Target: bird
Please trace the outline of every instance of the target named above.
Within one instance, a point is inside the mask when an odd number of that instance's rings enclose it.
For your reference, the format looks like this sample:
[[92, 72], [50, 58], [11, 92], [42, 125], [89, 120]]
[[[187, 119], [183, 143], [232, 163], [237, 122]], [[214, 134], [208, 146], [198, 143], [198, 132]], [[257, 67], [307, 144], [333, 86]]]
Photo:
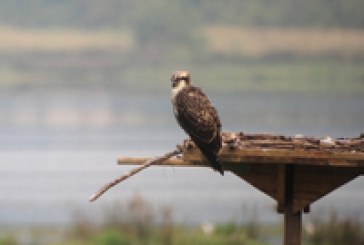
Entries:
[[217, 111], [206, 95], [202, 92], [201, 88], [193, 86], [191, 83], [191, 77], [188, 71], [180, 70], [182, 71], [175, 71], [171, 77], [171, 84], [172, 88], [171, 93], [171, 99], [173, 107], [173, 112], [178, 123], [185, 132], [189, 135], [191, 139], [209, 162], [212, 168], [217, 171], [222, 175], [224, 175], [224, 169], [218, 157], [219, 152], [222, 146], [221, 128], [222, 126]]

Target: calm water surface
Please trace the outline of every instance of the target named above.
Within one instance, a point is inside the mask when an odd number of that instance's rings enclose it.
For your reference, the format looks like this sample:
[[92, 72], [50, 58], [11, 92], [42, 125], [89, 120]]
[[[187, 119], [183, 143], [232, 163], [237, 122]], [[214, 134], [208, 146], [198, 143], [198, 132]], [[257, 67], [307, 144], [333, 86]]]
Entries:
[[[164, 93], [119, 94], [107, 91], [66, 91], [52, 92], [39, 90], [12, 94], [2, 94], [0, 100], [0, 194], [0, 224], [11, 225], [42, 224], [65, 224], [72, 222], [75, 211], [79, 210], [95, 221], [99, 220], [101, 211], [110, 204], [117, 202], [125, 203], [136, 195], [140, 195], [158, 211], [164, 207], [172, 207], [174, 220], [179, 222], [194, 223], [226, 221], [245, 221], [254, 217], [263, 222], [273, 222], [280, 221], [281, 217], [274, 213], [275, 202], [229, 172], [223, 178], [208, 168], [186, 168], [158, 167], [150, 168], [109, 191], [95, 203], [90, 204], [87, 198], [103, 184], [131, 168], [116, 165], [116, 157], [121, 156], [152, 156], [162, 154], [181, 142], [185, 137], [173, 118], [168, 91]], [[293, 135], [298, 133], [316, 136], [353, 137], [364, 131], [364, 98], [359, 95], [317, 95], [248, 93], [244, 94], [214, 94], [210, 96], [218, 110], [225, 130], [243, 131], [249, 133], [275, 133]], [[337, 210], [340, 215], [355, 215], [364, 219], [364, 177], [356, 180], [329, 195], [312, 206], [312, 211], [327, 210]]]

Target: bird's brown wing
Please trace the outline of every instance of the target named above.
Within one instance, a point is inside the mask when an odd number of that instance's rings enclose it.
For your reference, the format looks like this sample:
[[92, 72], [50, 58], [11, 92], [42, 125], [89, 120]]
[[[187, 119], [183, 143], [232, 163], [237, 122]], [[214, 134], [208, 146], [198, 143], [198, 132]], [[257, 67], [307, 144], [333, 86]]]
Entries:
[[221, 129], [221, 124], [216, 110], [210, 102], [205, 94], [198, 88], [190, 86], [177, 93], [174, 103], [174, 108], [176, 117], [179, 124], [184, 129], [204, 155], [209, 161], [213, 168], [218, 171], [223, 175], [224, 171], [222, 166], [217, 156], [222, 144], [222, 141], [220, 133]]
[[208, 144], [220, 137], [221, 124], [216, 110], [211, 103], [206, 95], [198, 88], [190, 86], [185, 88], [176, 96], [175, 103], [176, 116], [178, 121], [181, 126], [192, 138], [204, 143]]

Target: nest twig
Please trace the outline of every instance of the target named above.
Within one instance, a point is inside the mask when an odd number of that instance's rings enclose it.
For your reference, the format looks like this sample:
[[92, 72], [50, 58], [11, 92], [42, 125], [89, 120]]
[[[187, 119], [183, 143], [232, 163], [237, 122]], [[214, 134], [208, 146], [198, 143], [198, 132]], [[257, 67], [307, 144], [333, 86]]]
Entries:
[[106, 184], [102, 187], [96, 193], [91, 196], [90, 195], [89, 201], [92, 202], [96, 200], [108, 190], [114, 186], [134, 175], [146, 168], [149, 167], [154, 164], [163, 162], [172, 157], [177, 155], [181, 153], [180, 148], [175, 150], [167, 153], [162, 156], [153, 158], [148, 160], [142, 165], [133, 169], [127, 173], [120, 176], [110, 182]]

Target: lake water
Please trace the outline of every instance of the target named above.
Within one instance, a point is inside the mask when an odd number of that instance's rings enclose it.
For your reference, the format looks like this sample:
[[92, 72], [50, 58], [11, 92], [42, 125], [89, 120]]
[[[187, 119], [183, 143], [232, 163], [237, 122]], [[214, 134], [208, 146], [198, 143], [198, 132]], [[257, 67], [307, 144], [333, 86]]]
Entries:
[[[115, 203], [127, 203], [134, 195], [139, 195], [152, 205], [157, 212], [165, 207], [172, 207], [174, 221], [189, 223], [236, 221], [244, 221], [255, 218], [262, 222], [276, 222], [281, 220], [281, 216], [274, 214], [275, 202], [229, 172], [223, 177], [207, 168], [152, 167], [110, 190], [95, 203], [90, 204], [87, 198], [103, 184], [129, 170], [132, 166], [116, 166], [117, 156], [153, 156], [162, 154], [172, 149], [186, 137], [176, 123], [172, 113], [169, 97], [169, 91], [155, 92], [127, 93], [112, 91], [96, 91], [66, 90], [56, 91], [36, 90], [1, 95], [0, 102], [0, 225], [65, 224], [73, 221], [73, 215], [79, 211], [88, 216], [92, 220], [99, 221], [102, 210]], [[246, 93], [244, 94], [211, 94], [211, 99], [219, 111], [224, 130], [229, 131], [243, 131], [247, 133], [273, 133], [291, 135], [299, 133], [314, 136], [352, 137], [364, 132], [364, 98], [360, 95], [323, 94], [311, 95], [280, 93]], [[364, 178], [360, 177], [319, 201], [312, 206], [312, 212], [336, 210], [340, 215], [351, 215], [364, 218]]]

